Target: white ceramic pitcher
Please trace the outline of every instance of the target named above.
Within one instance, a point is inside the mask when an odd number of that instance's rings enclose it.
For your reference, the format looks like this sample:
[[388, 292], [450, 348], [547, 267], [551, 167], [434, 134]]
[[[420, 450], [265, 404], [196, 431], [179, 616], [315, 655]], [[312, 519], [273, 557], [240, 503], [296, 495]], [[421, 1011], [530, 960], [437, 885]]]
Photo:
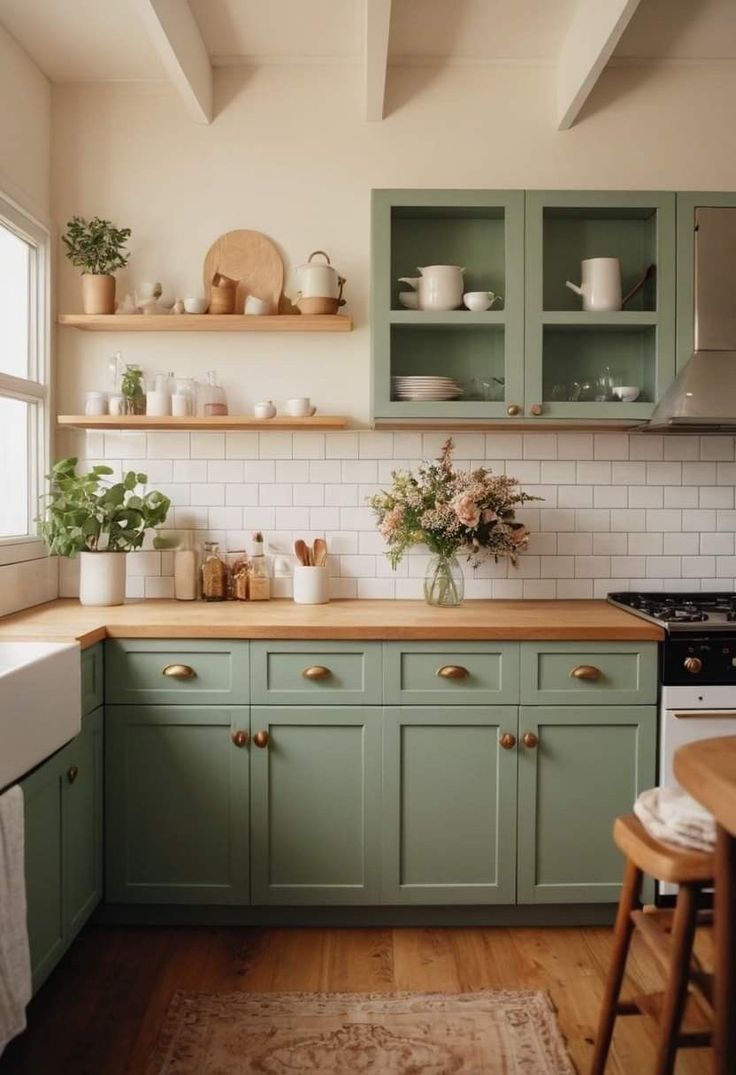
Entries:
[[568, 280], [565, 285], [583, 298], [583, 310], [601, 312], [618, 311], [622, 309], [622, 292], [620, 263], [618, 258], [605, 257], [586, 259], [581, 262], [582, 282], [579, 286]]
[[445, 311], [455, 309], [461, 306], [464, 287], [463, 280], [464, 268], [452, 265], [435, 265], [418, 268], [421, 275], [418, 279], [403, 277], [398, 279], [417, 289], [419, 309]]

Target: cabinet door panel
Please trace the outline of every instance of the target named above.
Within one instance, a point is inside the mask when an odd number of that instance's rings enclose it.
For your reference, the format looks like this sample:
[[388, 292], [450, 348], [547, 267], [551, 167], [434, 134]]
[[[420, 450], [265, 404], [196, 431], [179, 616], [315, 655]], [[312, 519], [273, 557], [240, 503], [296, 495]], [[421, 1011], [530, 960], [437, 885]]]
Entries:
[[190, 903], [248, 903], [248, 748], [234, 746], [231, 731], [248, 728], [248, 707], [116, 706], [107, 710], [106, 747], [106, 815], [107, 855], [106, 896], [110, 902]]
[[368, 904], [378, 902], [378, 831], [379, 823], [381, 710], [369, 707], [253, 707], [252, 729], [269, 731], [268, 748], [251, 747], [253, 793], [252, 843], [253, 849], [253, 902], [261, 904]]
[[[212, 705], [243, 705], [249, 703], [249, 643], [244, 641], [179, 639], [169, 640], [141, 640], [111, 639], [106, 643], [105, 694], [107, 702], [126, 704], [185, 704], [205, 706]], [[184, 666], [182, 675], [166, 674], [165, 669], [175, 672], [176, 666]]]
[[103, 647], [100, 643], [82, 652], [81, 657], [82, 697], [82, 714], [90, 713], [103, 703]]
[[[518, 703], [519, 681], [519, 647], [515, 644], [456, 642], [441, 641], [436, 643], [418, 642], [386, 643], [384, 653], [384, 698], [389, 704], [455, 705]], [[439, 671], [454, 667], [462, 674], [458, 676], [444, 676]]]
[[[654, 704], [657, 698], [657, 643], [607, 642], [526, 642], [521, 646], [521, 700], [530, 705], [562, 705], [593, 704], [602, 706]], [[577, 678], [574, 671], [588, 671], [596, 673], [592, 678]]]
[[66, 752], [63, 750], [27, 777], [21, 784], [24, 796], [26, 885], [27, 917], [34, 994], [62, 956], [65, 948], [62, 851], [63, 843], [62, 829], [63, 765]]
[[102, 749], [103, 711], [101, 707], [84, 717], [82, 734], [66, 748], [68, 762], [62, 776], [64, 783], [64, 887], [65, 917], [68, 942], [78, 933], [101, 898], [102, 890], [102, 776], [103, 758]]
[[444, 707], [421, 708], [389, 708], [385, 710], [383, 760], [383, 902], [427, 904], [456, 903], [513, 903], [515, 895], [516, 821], [516, 749], [505, 750], [498, 743], [503, 732], [516, 733], [517, 709], [511, 706], [459, 708]]
[[275, 641], [251, 643], [252, 699], [254, 703], [291, 706], [298, 705], [374, 705], [381, 701], [381, 643]]
[[[656, 707], [601, 707], [521, 707], [519, 726], [519, 851], [518, 884], [520, 903], [614, 902], [618, 899], [624, 862], [611, 837], [614, 817], [631, 811], [636, 794], [655, 783], [655, 760], [657, 713]], [[537, 747], [524, 747], [521, 737], [528, 732], [538, 737]]]

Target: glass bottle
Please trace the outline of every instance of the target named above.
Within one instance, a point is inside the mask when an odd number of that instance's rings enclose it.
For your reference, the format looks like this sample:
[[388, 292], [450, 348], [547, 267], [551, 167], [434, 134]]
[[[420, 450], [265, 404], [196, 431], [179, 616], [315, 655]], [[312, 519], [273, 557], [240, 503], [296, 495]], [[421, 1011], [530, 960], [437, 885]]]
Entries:
[[197, 596], [197, 556], [191, 540], [191, 532], [186, 532], [180, 545], [174, 553], [174, 595], [177, 600], [194, 600]]
[[268, 600], [271, 596], [270, 580], [267, 561], [264, 552], [264, 540], [262, 532], [258, 531], [253, 534], [252, 545], [253, 552], [250, 563], [249, 590], [249, 600]]
[[242, 601], [248, 600], [249, 594], [249, 585], [250, 565], [248, 557], [244, 550], [228, 552], [228, 561], [230, 565], [230, 593], [231, 599]]
[[202, 596], [205, 601], [226, 601], [228, 594], [228, 568], [219, 550], [219, 542], [205, 542], [204, 546], [202, 566]]
[[218, 384], [217, 371], [209, 371], [207, 375], [208, 380], [203, 389], [203, 408], [204, 416], [224, 416], [228, 414], [228, 409], [224, 389]]
[[193, 379], [176, 377], [174, 381], [171, 403], [171, 412], [174, 417], [188, 417], [195, 414], [195, 383]]
[[125, 414], [132, 415], [146, 415], [146, 399], [143, 381], [143, 372], [139, 365], [126, 364], [121, 380], [121, 393], [123, 397]]

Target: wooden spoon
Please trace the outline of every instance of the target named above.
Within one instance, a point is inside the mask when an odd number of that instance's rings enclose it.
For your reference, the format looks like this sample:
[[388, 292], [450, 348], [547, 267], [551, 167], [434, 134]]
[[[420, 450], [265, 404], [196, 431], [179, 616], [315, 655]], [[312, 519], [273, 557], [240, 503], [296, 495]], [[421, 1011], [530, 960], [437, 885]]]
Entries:
[[327, 557], [327, 546], [325, 540], [321, 538], [317, 538], [314, 542], [313, 547], [312, 561], [315, 566], [321, 567], [325, 565]]
[[310, 560], [310, 553], [308, 547], [303, 539], [297, 539], [294, 544], [294, 552], [297, 559], [302, 566], [309, 566]]

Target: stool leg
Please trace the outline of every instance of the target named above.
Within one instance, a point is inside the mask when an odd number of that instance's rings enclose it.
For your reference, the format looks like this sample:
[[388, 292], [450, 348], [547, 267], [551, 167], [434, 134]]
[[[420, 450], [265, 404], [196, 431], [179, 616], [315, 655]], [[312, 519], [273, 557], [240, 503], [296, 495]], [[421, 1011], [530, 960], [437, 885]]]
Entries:
[[678, 1042], [687, 994], [690, 966], [696, 923], [697, 899], [701, 886], [697, 884], [682, 884], [679, 888], [671, 931], [672, 951], [672, 961], [663, 1002], [659, 1031], [659, 1040], [654, 1075], [672, 1075], [678, 1046]]
[[627, 860], [624, 878], [613, 936], [613, 949], [607, 977], [592, 1061], [589, 1075], [604, 1075], [605, 1068], [611, 1042], [616, 1015], [616, 1009], [622, 985], [633, 928], [631, 913], [639, 904], [642, 876], [642, 872], [631, 860]]

